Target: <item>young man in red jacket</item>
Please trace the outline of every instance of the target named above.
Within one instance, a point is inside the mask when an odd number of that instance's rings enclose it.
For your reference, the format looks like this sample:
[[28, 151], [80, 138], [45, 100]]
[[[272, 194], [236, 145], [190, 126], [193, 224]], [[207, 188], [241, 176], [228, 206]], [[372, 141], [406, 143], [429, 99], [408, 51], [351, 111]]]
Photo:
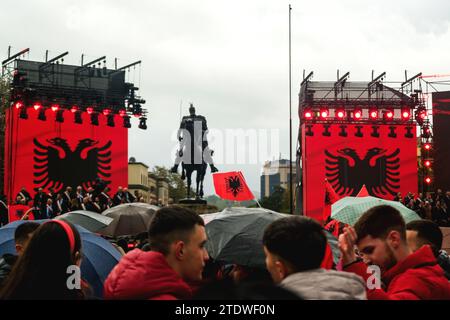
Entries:
[[186, 282], [199, 282], [202, 278], [202, 272], [209, 255], [204, 247], [207, 239], [203, 219], [193, 211], [180, 207], [173, 206], [160, 209], [155, 214], [149, 228], [149, 239], [151, 250], [147, 252], [136, 249], [124, 256], [111, 272], [104, 283], [104, 299], [146, 299], [163, 300], [190, 299], [192, 295], [192, 288]]
[[[358, 274], [366, 280], [368, 299], [410, 300], [415, 299], [450, 299], [450, 284], [444, 276], [444, 272], [438, 264], [430, 246], [424, 246], [413, 253], [408, 247], [406, 239], [406, 229], [404, 220], [398, 210], [390, 206], [382, 205], [370, 209], [360, 218], [353, 228], [349, 226], [339, 238], [339, 245], [342, 255], [344, 270]], [[381, 275], [381, 285], [377, 287], [377, 280], [373, 278], [376, 274], [376, 269], [373, 265], [379, 267]], [[363, 261], [359, 261], [355, 252], [355, 245], [357, 246]]]

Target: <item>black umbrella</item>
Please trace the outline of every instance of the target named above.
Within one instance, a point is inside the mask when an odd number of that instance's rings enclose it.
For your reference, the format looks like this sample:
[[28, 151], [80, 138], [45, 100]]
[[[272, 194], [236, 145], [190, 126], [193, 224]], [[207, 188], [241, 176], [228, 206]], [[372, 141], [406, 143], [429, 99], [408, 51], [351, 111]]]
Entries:
[[159, 207], [144, 203], [129, 203], [123, 204], [111, 208], [104, 211], [102, 215], [114, 219], [109, 226], [99, 231], [103, 235], [111, 237], [115, 237], [129, 235], [136, 235], [140, 233], [148, 231], [149, 224], [153, 215], [159, 208]]
[[[205, 228], [208, 238], [206, 248], [209, 254], [214, 260], [229, 263], [252, 267], [265, 268], [265, 256], [262, 242], [264, 231], [270, 223], [281, 218], [290, 217], [292, 215], [283, 214], [266, 209], [260, 208], [238, 208], [228, 208], [218, 213], [202, 215], [206, 224]], [[333, 236], [327, 235], [328, 242], [332, 248], [334, 259], [337, 252], [334, 247], [337, 247], [337, 242]]]
[[81, 226], [91, 232], [96, 232], [108, 226], [113, 220], [112, 218], [93, 212], [89, 211], [81, 210], [73, 211], [56, 217], [56, 219], [64, 220], [77, 225]]

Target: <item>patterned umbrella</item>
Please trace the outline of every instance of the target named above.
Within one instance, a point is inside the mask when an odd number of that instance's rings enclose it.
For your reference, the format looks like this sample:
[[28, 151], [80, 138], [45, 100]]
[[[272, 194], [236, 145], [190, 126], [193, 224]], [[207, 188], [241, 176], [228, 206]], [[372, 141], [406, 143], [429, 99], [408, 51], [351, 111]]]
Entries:
[[399, 210], [406, 223], [412, 221], [421, 219], [416, 212], [408, 208], [401, 203], [396, 201], [391, 201], [369, 196], [365, 197], [345, 197], [336, 202], [332, 206], [332, 210], [331, 217], [334, 219], [353, 226], [364, 213], [371, 208], [380, 205], [389, 205]]

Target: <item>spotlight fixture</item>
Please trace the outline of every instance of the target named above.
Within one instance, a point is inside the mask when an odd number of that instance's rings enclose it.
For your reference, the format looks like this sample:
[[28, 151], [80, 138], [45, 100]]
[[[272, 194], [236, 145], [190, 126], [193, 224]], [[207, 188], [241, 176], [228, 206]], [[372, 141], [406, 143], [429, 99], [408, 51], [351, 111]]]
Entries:
[[322, 119], [326, 119], [329, 115], [329, 110], [325, 108], [322, 108], [320, 111], [320, 116]]
[[429, 151], [430, 149], [431, 151], [431, 144], [429, 143], [425, 143], [423, 146], [425, 150]]
[[394, 111], [392, 110], [385, 110], [384, 115], [383, 115], [386, 120], [392, 120], [394, 117]]
[[331, 136], [331, 132], [329, 131], [330, 127], [330, 125], [323, 125], [324, 130], [322, 134], [324, 136], [329, 136], [327, 137]]
[[341, 129], [339, 133], [339, 136], [343, 137], [347, 137], [348, 135], [346, 131], [347, 127], [346, 125], [342, 125], [338, 127]]
[[411, 113], [409, 109], [405, 108], [404, 107], [401, 111], [401, 116], [402, 120], [404, 120], [405, 121], [410, 119], [411, 115]]
[[108, 114], [107, 117], [107, 126], [112, 127], [116, 126], [115, 125], [114, 118], [114, 114]]
[[147, 129], [146, 120], [148, 119], [145, 117], [141, 117], [139, 120], [139, 124], [138, 128], [145, 130]]
[[307, 119], [312, 119], [313, 117], [313, 111], [312, 113], [311, 109], [305, 109], [304, 112], [304, 118]]
[[125, 117], [127, 115], [126, 110], [122, 109], [119, 111], [119, 115], [122, 117]]
[[57, 104], [53, 104], [51, 107], [51, 108], [53, 112], [57, 112], [60, 108], [61, 107]]
[[91, 106], [90, 106], [86, 108], [86, 110], [88, 114], [93, 114], [94, 110], [95, 109]]
[[38, 120], [45, 121], [46, 121], [46, 117], [45, 110], [46, 112], [45, 108], [41, 108], [39, 111], [38, 116]]
[[20, 109], [19, 118], [24, 119], [28, 119], [27, 108], [25, 107], [21, 107]]
[[423, 138], [427, 139], [431, 137], [431, 129], [428, 125], [424, 125], [422, 128], [422, 132], [421, 134]]
[[126, 115], [127, 116], [123, 116], [123, 127], [127, 128], [131, 128], [130, 116]]
[[414, 127], [406, 127], [405, 139], [406, 138], [414, 138], [414, 134], [413, 133]]
[[71, 111], [74, 112], [74, 122], [77, 124], [81, 124], [83, 123], [82, 116], [82, 115], [81, 111]]
[[378, 118], [378, 111], [377, 109], [372, 107], [372, 108], [369, 109], [369, 118], [372, 120], [377, 120]]
[[41, 107], [42, 109], [42, 104], [41, 104], [37, 102], [38, 103], [34, 103], [33, 106], [34, 110], [38, 111]]
[[21, 109], [20, 108], [24, 107], [24, 103], [22, 101], [18, 101], [14, 103], [14, 107], [17, 109]]
[[426, 177], [425, 180], [425, 181], [427, 184], [431, 184], [431, 178], [430, 177]]
[[362, 138], [363, 136], [362, 130], [363, 126], [355, 126], [356, 130], [357, 130], [355, 134], [355, 137], [359, 137]]
[[99, 114], [95, 112], [96, 113], [91, 113], [90, 116], [90, 123], [93, 125], [98, 126], [99, 124], [99, 122], [98, 117], [99, 119]]
[[431, 166], [431, 161], [427, 159], [427, 160], [424, 161], [424, 166], [428, 168]]
[[56, 115], [55, 120], [57, 122], [63, 123], [64, 122], [64, 118], [63, 116], [64, 110], [62, 109], [60, 109], [56, 111]]
[[70, 110], [73, 114], [74, 113], [78, 111], [79, 110], [78, 106], [74, 105], [73, 105]]
[[308, 136], [314, 136], [314, 134], [312, 130], [313, 125], [306, 125], [306, 130], [305, 135]]
[[390, 131], [388, 135], [388, 137], [392, 138], [396, 138], [397, 136], [396, 131], [395, 133], [396, 128], [395, 126], [391, 126], [389, 127]]
[[135, 117], [141, 117], [142, 113], [142, 109], [140, 104], [136, 103], [137, 104], [134, 104], [132, 108], [132, 112]]
[[381, 137], [380, 136], [379, 132], [378, 129], [379, 131], [379, 126], [372, 126], [372, 130], [374, 131], [371, 132], [371, 136], [377, 138]]
[[353, 111], [353, 115], [354, 119], [358, 120], [362, 118], [362, 110], [360, 109], [356, 109]]
[[107, 108], [106, 108], [104, 110], [103, 108], [103, 113], [105, 116], [109, 116], [107, 115], [111, 114], [111, 109]]
[[341, 119], [343, 119], [345, 116], [345, 110], [343, 109], [337, 109], [335, 113], [336, 117], [336, 118]]

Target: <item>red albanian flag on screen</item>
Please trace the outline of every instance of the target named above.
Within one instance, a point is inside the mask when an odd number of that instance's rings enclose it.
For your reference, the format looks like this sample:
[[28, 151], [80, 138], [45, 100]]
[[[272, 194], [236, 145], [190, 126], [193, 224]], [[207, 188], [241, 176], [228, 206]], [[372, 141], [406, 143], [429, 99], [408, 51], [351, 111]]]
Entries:
[[250, 190], [241, 172], [239, 171], [232, 171], [234, 172], [216, 173], [213, 174], [213, 180], [216, 193], [219, 197], [226, 200], [239, 201], [244, 201], [253, 200], [254, 196]]

